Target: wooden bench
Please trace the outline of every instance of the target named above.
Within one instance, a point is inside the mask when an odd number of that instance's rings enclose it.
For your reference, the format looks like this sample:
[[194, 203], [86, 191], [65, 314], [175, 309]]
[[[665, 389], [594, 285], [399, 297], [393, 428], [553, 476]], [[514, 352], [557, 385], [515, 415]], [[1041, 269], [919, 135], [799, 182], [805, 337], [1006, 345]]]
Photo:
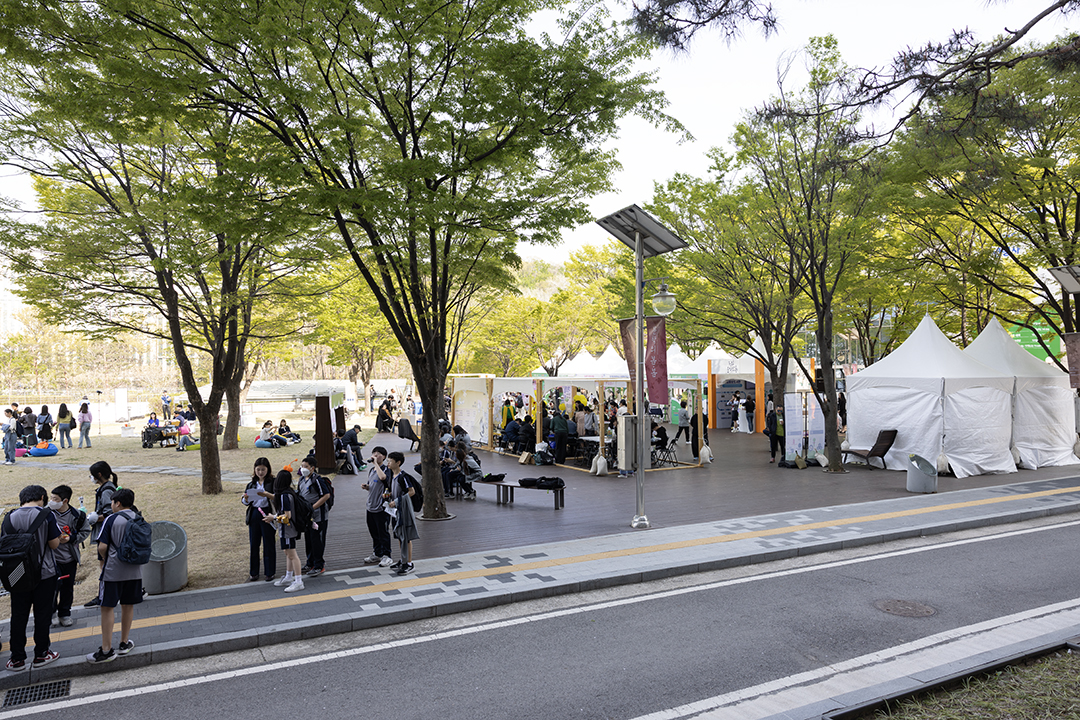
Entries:
[[504, 480], [495, 481], [478, 481], [473, 485], [495, 486], [497, 491], [497, 504], [510, 504], [514, 502], [514, 493], [515, 489], [536, 490], [552, 492], [554, 496], [554, 509], [558, 510], [564, 507], [564, 492], [565, 488], [555, 488], [551, 489], [532, 487], [523, 487], [515, 480]]

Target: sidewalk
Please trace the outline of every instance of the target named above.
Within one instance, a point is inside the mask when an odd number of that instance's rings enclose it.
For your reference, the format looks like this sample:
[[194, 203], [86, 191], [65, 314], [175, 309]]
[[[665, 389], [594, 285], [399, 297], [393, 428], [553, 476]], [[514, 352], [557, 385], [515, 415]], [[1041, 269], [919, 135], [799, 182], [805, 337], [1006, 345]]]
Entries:
[[62, 658], [43, 670], [0, 675], [0, 687], [4, 688], [207, 655], [392, 624], [542, 597], [762, 562], [906, 538], [1080, 511], [1080, 477], [1067, 477], [960, 490], [945, 494], [917, 495], [614, 534], [512, 548], [439, 557], [415, 556], [415, 572], [402, 578], [385, 569], [363, 567], [332, 572], [305, 580], [306, 590], [289, 596], [265, 581], [152, 597], [136, 608], [133, 653], [103, 666], [90, 666], [83, 657], [99, 645], [98, 610], [77, 608], [75, 627], [53, 632], [53, 647]]

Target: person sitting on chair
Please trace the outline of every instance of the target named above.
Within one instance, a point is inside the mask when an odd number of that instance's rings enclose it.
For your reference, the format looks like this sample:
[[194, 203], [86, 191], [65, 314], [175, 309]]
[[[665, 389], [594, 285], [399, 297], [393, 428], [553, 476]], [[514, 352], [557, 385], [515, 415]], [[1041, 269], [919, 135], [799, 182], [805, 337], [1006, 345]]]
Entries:
[[378, 432], [392, 432], [395, 423], [392, 416], [390, 401], [385, 399], [379, 407], [376, 420], [376, 428]]
[[652, 444], [655, 450], [660, 450], [665, 449], [668, 445], [668, 439], [666, 427], [658, 424], [654, 421], [651, 425], [652, 433]]
[[155, 427], [155, 428], [160, 426], [160, 422], [157, 416], [156, 412], [151, 412], [147, 423], [147, 427]]
[[503, 428], [501, 438], [501, 445], [506, 449], [511, 450], [515, 449], [518, 443], [519, 434], [521, 429], [521, 425], [515, 417]]
[[514, 449], [517, 454], [525, 450], [530, 450], [536, 441], [536, 430], [530, 415], [526, 415], [519, 431], [518, 436], [518, 441]]

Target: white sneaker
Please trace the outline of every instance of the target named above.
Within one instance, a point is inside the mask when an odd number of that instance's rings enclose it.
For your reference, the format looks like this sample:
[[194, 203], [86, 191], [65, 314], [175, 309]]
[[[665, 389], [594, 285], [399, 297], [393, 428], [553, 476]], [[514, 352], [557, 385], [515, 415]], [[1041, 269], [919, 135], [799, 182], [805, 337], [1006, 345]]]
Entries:
[[287, 582], [291, 582], [296, 578], [289, 578], [284, 575], [283, 576], [274, 581], [273, 585], [279, 587], [286, 584]]
[[290, 593], [299, 591], [305, 589], [304, 581], [298, 577], [285, 589], [285, 593]]
[[393, 562], [391, 556], [383, 556], [379, 562], [379, 566], [383, 568], [389, 567]]
[[364, 564], [375, 564], [379, 563], [381, 558], [373, 553], [363, 559]]

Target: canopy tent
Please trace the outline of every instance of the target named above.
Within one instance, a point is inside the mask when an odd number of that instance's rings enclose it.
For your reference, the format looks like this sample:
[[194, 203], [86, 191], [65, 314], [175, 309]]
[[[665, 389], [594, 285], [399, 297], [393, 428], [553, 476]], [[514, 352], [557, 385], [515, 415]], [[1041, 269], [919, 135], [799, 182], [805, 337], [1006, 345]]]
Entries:
[[1029, 470], [1040, 467], [1080, 464], [1072, 449], [1076, 439], [1074, 399], [1075, 395], [1071, 388], [1068, 374], [1039, 360], [1019, 346], [996, 319], [992, 320], [964, 352], [968, 355], [1004, 374], [1015, 378], [1012, 400], [1012, 442], [1019, 456], [1019, 465]]
[[847, 377], [848, 441], [853, 448], [870, 448], [881, 429], [894, 429], [898, 431], [896, 440], [886, 457], [888, 468], [906, 469], [910, 452], [934, 462], [944, 453], [958, 479], [972, 475], [1008, 473], [1017, 471], [1009, 447], [1012, 425], [1011, 410], [1012, 378], [980, 362], [955, 346], [927, 315], [902, 345], [889, 355], [863, 370]]

